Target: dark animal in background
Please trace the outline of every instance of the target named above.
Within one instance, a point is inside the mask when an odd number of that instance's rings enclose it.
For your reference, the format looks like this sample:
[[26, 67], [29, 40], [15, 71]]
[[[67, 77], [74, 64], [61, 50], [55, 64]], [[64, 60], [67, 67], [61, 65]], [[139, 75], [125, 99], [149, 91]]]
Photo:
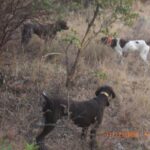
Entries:
[[128, 52], [132, 52], [136, 51], [139, 52], [140, 57], [143, 59], [146, 64], [149, 64], [147, 58], [148, 54], [150, 49], [149, 42], [145, 42], [144, 40], [128, 40], [117, 38], [106, 37], [102, 37], [101, 40], [102, 43], [110, 46], [114, 49], [116, 50], [116, 51], [120, 56], [127, 55]]
[[72, 121], [78, 126], [82, 128], [82, 132], [81, 137], [83, 140], [86, 136], [87, 131], [91, 124], [93, 126], [90, 132], [90, 140], [91, 138], [90, 145], [91, 149], [93, 149], [96, 145], [96, 131], [101, 123], [102, 121], [104, 111], [105, 107], [109, 106], [109, 100], [115, 98], [115, 94], [113, 90], [110, 86], [103, 86], [99, 88], [98, 88], [95, 93], [96, 97], [93, 98], [87, 101], [76, 101], [70, 100], [68, 106], [68, 102], [67, 99], [59, 98], [61, 99], [51, 98], [51, 99], [44, 93], [41, 95], [44, 97], [45, 101], [43, 107], [43, 114], [45, 121], [45, 125], [42, 132], [36, 137], [36, 141], [39, 146], [40, 150], [43, 150], [44, 145], [43, 142], [46, 135], [53, 130], [58, 119], [59, 119], [63, 116], [70, 114], [69, 116]]
[[32, 37], [32, 34], [35, 34], [46, 41], [48, 41], [49, 38], [53, 39], [56, 35], [56, 33], [62, 30], [67, 30], [70, 28], [68, 27], [66, 22], [62, 20], [59, 20], [52, 24], [48, 24], [32, 23], [25, 23], [23, 26], [21, 36], [21, 42], [23, 45], [27, 45]]

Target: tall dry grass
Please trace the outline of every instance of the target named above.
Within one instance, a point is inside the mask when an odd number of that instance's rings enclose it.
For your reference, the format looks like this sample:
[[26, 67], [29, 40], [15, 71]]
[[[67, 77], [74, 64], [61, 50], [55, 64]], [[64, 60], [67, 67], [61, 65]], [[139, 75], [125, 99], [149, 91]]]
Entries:
[[[55, 39], [47, 50], [44, 49], [43, 41], [39, 44], [37, 37], [34, 37], [29, 45], [28, 50], [24, 52], [18, 48], [19, 52], [15, 53], [15, 47], [13, 53], [9, 52], [10, 47], [8, 47], [8, 51], [2, 55], [1, 64], [1, 70], [5, 76], [5, 82], [0, 88], [0, 139], [9, 139], [10, 142], [15, 150], [22, 150], [25, 142], [33, 142], [40, 129], [40, 123], [42, 119], [41, 109], [42, 99], [40, 95], [42, 91], [46, 91], [51, 96], [59, 96], [68, 97], [75, 100], [80, 101], [86, 100], [92, 98], [97, 87], [106, 84], [111, 85], [118, 96], [114, 101], [110, 102], [110, 107], [105, 110], [103, 122], [98, 131], [97, 141], [100, 149], [107, 150], [119, 150], [120, 145], [128, 150], [132, 149], [133, 150], [142, 149], [140, 150], [150, 149], [150, 136], [144, 136], [144, 132], [150, 131], [150, 103], [149, 99], [150, 95], [150, 77], [149, 79], [150, 71], [149, 69], [145, 74], [145, 66], [138, 54], [129, 54], [128, 58], [123, 58], [123, 64], [120, 64], [116, 52], [96, 41], [92, 42], [83, 52], [75, 79], [75, 82], [71, 90], [66, 89], [65, 85], [66, 75], [65, 52], [64, 52], [66, 44], [62, 41], [62, 33], [59, 34], [56, 41]], [[49, 149], [62, 149], [67, 150], [76, 149], [74, 150], [88, 149], [87, 141], [80, 141], [80, 135], [81, 129], [78, 128], [69, 121], [62, 120], [58, 122], [54, 131], [47, 136], [46, 142]], [[141, 135], [137, 138], [107, 137], [101, 134], [106, 131], [136, 131]], [[77, 19], [69, 23], [73, 28], [77, 27], [77, 31], [81, 34], [84, 29], [83, 17], [82, 19], [80, 14]], [[50, 52], [59, 52], [62, 54], [55, 58], [44, 61], [41, 57]], [[69, 53], [69, 63], [72, 64], [76, 54], [76, 49], [72, 46]], [[125, 31], [121, 30], [120, 35], [125, 33]]]

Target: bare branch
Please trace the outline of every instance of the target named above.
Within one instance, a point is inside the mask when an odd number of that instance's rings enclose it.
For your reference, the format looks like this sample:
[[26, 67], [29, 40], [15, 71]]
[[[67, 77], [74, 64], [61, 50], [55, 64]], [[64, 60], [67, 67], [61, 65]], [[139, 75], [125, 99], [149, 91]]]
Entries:
[[40, 9], [37, 10], [33, 8], [33, 0], [0, 0], [0, 34], [0, 52], [2, 51], [2, 47], [7, 44], [8, 41], [11, 40], [12, 35], [13, 35], [18, 28], [23, 24], [23, 22], [30, 18], [36, 17], [34, 16], [36, 15], [34, 14], [39, 15], [40, 12], [39, 11]]
[[90, 30], [94, 23], [99, 11], [99, 3], [98, 5], [97, 3], [96, 8], [94, 12], [94, 14], [89, 24], [88, 25], [87, 29], [83, 38], [81, 42], [81, 44], [80, 48], [78, 48], [77, 54], [73, 65], [69, 73], [68, 74], [66, 84], [66, 85], [68, 88], [73, 80], [75, 74], [76, 68], [77, 68], [81, 53], [81, 51], [82, 51], [84, 47], [85, 41], [90, 31]]

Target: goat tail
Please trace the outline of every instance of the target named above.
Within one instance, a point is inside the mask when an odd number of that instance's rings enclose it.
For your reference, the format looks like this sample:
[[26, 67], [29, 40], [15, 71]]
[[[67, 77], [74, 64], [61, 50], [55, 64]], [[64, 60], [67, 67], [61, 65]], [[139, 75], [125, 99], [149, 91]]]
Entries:
[[43, 104], [44, 108], [43, 106], [44, 110], [45, 113], [45, 107], [47, 111], [47, 109], [48, 109], [52, 111], [54, 108], [54, 104], [52, 99], [50, 99], [46, 93], [47, 92], [44, 92], [41, 94], [44, 99], [44, 106]]

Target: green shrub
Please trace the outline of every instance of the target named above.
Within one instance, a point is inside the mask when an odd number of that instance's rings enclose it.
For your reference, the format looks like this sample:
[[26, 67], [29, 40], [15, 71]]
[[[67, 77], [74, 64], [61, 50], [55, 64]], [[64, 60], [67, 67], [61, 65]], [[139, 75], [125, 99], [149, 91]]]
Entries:
[[104, 72], [96, 71], [98, 72], [94, 72], [95, 76], [102, 80], [106, 80], [108, 78], [106, 73]]
[[34, 144], [28, 144], [27, 142], [25, 149], [26, 150], [37, 150], [38, 148], [39, 147]]

